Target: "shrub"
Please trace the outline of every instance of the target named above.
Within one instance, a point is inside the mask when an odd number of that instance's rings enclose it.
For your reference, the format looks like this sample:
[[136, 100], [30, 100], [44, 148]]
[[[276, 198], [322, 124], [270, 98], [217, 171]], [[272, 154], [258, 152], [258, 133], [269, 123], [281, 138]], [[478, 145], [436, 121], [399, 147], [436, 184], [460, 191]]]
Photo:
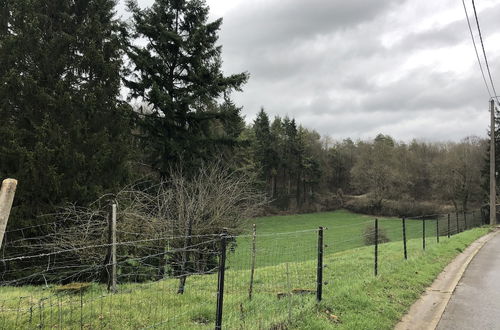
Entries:
[[[366, 245], [374, 245], [375, 243], [375, 228], [373, 224], [369, 224], [371, 225], [366, 226], [364, 230], [364, 236], [363, 234], [365, 246]], [[378, 243], [385, 243], [390, 241], [388, 237], [387, 233], [385, 229], [379, 226], [378, 229]]]
[[78, 294], [86, 291], [91, 287], [91, 283], [86, 283], [74, 282], [68, 284], [55, 287], [54, 290], [57, 293]]
[[352, 196], [349, 200], [345, 202], [344, 207], [352, 212], [375, 215], [373, 214], [388, 216], [418, 216], [432, 214], [438, 214], [447, 212], [451, 210], [445, 208], [439, 203], [428, 201], [417, 201], [412, 199], [404, 198], [400, 200], [390, 200], [386, 199], [382, 200], [381, 205], [376, 205], [368, 195], [362, 195], [360, 196]]

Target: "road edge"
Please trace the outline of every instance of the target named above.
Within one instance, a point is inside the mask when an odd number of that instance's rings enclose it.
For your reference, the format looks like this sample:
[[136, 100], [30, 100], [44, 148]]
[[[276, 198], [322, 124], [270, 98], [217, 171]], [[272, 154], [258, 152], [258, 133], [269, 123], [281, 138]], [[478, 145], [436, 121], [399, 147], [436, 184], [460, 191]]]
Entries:
[[475, 256], [486, 243], [498, 233], [498, 228], [494, 228], [492, 232], [490, 232], [473, 242], [461, 253], [451, 261], [437, 277], [434, 281], [431, 286], [427, 288], [420, 298], [411, 306], [409, 310], [395, 327], [394, 330], [413, 330], [417, 329], [422, 330], [434, 330], [437, 326], [454, 291], [468, 266]]

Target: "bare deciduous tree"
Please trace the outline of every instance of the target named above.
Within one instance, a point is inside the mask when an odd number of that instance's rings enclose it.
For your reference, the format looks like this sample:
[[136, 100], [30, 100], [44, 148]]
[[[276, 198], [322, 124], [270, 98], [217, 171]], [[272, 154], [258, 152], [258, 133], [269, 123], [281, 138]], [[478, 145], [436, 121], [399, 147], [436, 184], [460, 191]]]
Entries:
[[[99, 267], [101, 271], [100, 276], [106, 276], [101, 267], [110, 263], [110, 256], [106, 245], [108, 241], [108, 223], [109, 205], [112, 201], [118, 204], [117, 224], [118, 260], [123, 274], [138, 272], [138, 268], [150, 278], [162, 279], [166, 274], [180, 278], [178, 293], [184, 293], [187, 275], [209, 273], [215, 269], [220, 235], [224, 233], [233, 236], [240, 233], [242, 221], [258, 214], [267, 202], [264, 194], [254, 187], [253, 180], [243, 174], [230, 171], [216, 163], [204, 167], [190, 179], [184, 176], [181, 170], [173, 170], [168, 180], [152, 185], [143, 182], [122, 190], [114, 196], [104, 196], [87, 208], [68, 207], [58, 215], [64, 220], [44, 244], [54, 251], [70, 251], [71, 256], [66, 262]], [[136, 278], [147, 279], [142, 276], [130, 274]]]

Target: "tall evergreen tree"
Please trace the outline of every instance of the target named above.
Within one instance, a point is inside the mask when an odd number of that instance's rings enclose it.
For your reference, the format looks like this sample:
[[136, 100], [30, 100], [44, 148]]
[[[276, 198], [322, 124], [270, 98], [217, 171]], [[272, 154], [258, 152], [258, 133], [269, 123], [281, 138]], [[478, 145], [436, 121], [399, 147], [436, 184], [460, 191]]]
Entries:
[[[141, 113], [141, 136], [150, 158], [149, 163], [163, 177], [167, 176], [171, 166], [182, 160], [186, 174], [198, 167], [201, 161], [210, 158], [215, 145], [229, 142], [213, 132], [213, 120], [222, 120], [231, 114], [214, 105], [222, 95], [227, 97], [232, 90], [238, 90], [247, 81], [247, 74], [242, 73], [224, 77], [221, 68], [221, 46], [216, 45], [222, 18], [208, 23], [209, 7], [201, 0], [156, 0], [150, 8], [142, 10], [135, 1], [128, 1], [128, 7], [134, 16], [127, 53], [131, 62], [130, 78], [127, 84], [131, 91], [130, 97], [139, 99], [148, 105], [148, 110]], [[145, 46], [134, 43], [135, 37], [147, 41]]]
[[122, 49], [119, 33], [120, 25], [114, 18], [115, 1], [111, 0], [21, 0], [9, 2], [8, 11], [0, 13], [3, 22], [7, 20], [7, 28], [0, 33], [0, 116], [2, 123], [0, 130], [0, 177], [16, 177], [20, 183], [16, 199], [18, 207], [14, 209], [15, 224], [22, 225], [21, 220], [31, 221], [35, 216], [52, 211], [54, 207], [66, 202], [86, 203], [124, 183], [128, 176], [129, 137], [128, 106], [118, 100], [120, 89], [120, 76]]
[[259, 167], [259, 175], [261, 179], [266, 185], [271, 175], [272, 163], [272, 148], [271, 139], [270, 124], [269, 117], [262, 107], [254, 122], [253, 127], [255, 134], [255, 141], [254, 152], [256, 161]]

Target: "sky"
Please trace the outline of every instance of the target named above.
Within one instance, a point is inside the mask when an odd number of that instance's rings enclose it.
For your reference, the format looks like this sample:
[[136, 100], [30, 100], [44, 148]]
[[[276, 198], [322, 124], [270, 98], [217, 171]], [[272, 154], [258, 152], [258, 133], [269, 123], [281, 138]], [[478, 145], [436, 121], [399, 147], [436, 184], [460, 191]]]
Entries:
[[[223, 69], [226, 75], [247, 71], [251, 76], [242, 93], [232, 94], [236, 104], [240, 106], [247, 122], [251, 123], [262, 106], [270, 116], [293, 117], [301, 125], [337, 140], [349, 137], [353, 139], [371, 139], [379, 133], [388, 134], [400, 141], [416, 139], [427, 141], [458, 141], [467, 136], [475, 135], [486, 138], [489, 122], [489, 97], [477, 62], [461, 0], [422, 1], [417, 0], [207, 0], [211, 13], [211, 19], [223, 18], [219, 42], [222, 46]], [[476, 7], [493, 80], [500, 94], [500, 0], [476, 0]], [[471, 1], [466, 0], [471, 22], [475, 23]], [[137, 0], [142, 7], [151, 5], [154, 0]], [[118, 13], [124, 16], [123, 0], [120, 0]], [[477, 29], [473, 30], [480, 48]]]

